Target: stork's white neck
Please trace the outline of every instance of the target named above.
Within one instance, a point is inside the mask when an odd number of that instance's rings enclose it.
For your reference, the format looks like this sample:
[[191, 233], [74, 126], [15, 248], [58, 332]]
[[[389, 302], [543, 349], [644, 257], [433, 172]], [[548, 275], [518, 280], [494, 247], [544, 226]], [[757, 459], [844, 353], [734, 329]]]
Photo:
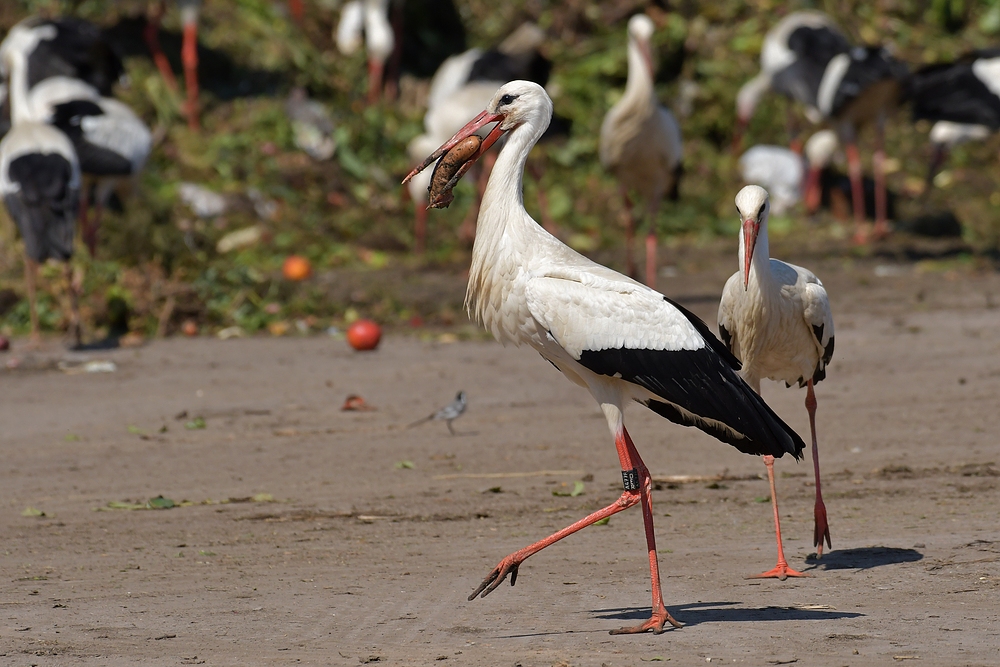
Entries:
[[[757, 285], [762, 293], [768, 293], [767, 287], [773, 282], [773, 276], [771, 272], [768, 233], [768, 214], [765, 214], [762, 220], [750, 265], [749, 289]], [[741, 230], [739, 249], [739, 265], [741, 273], [745, 265], [746, 248], [744, 235]]]
[[636, 39], [630, 36], [627, 49], [628, 72], [626, 85], [621, 104], [636, 107], [653, 106], [654, 92], [652, 73], [649, 65], [646, 61], [639, 43]]
[[10, 65], [9, 82], [9, 88], [11, 120], [12, 125], [33, 121], [28, 98], [29, 93], [27, 82], [27, 62], [23, 53], [18, 50], [12, 50], [6, 55]]
[[472, 257], [465, 307], [474, 311], [478, 319], [484, 320], [485, 300], [491, 298], [491, 287], [495, 285], [494, 274], [498, 271], [505, 272], [512, 262], [520, 264], [514, 257], [528, 251], [531, 247], [530, 236], [534, 233], [548, 234], [528, 215], [523, 203], [523, 171], [528, 154], [548, 126], [551, 118], [552, 108], [550, 102], [510, 132], [493, 168], [482, 199]]

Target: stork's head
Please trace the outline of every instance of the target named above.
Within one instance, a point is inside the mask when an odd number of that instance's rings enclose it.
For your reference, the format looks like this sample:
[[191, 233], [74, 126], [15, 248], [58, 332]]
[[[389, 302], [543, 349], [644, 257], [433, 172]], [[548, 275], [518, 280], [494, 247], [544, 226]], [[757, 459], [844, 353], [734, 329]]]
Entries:
[[807, 211], [812, 214], [819, 208], [821, 196], [820, 175], [823, 169], [830, 164], [839, 145], [839, 141], [835, 132], [831, 130], [822, 130], [812, 135], [806, 143], [804, 149], [804, 153], [809, 166], [803, 196]]
[[634, 43], [640, 54], [648, 71], [650, 78], [655, 78], [655, 72], [654, 61], [651, 43], [651, 39], [655, 29], [655, 26], [652, 20], [644, 14], [637, 14], [632, 16], [628, 23], [628, 33], [630, 42]]
[[753, 255], [761, 229], [764, 228], [766, 234], [766, 223], [769, 210], [769, 195], [764, 188], [754, 185], [748, 185], [738, 193], [735, 200], [741, 221], [743, 245], [743, 274], [745, 291], [748, 287], [750, 270]]
[[460, 142], [491, 123], [497, 123], [482, 142], [479, 148], [463, 165], [458, 173], [459, 178], [504, 134], [526, 124], [533, 126], [540, 136], [550, 121], [552, 113], [552, 102], [542, 87], [535, 83], [521, 80], [517, 80], [505, 84], [499, 88], [485, 109], [430, 155], [403, 180], [404, 185], [414, 176], [435, 161]]

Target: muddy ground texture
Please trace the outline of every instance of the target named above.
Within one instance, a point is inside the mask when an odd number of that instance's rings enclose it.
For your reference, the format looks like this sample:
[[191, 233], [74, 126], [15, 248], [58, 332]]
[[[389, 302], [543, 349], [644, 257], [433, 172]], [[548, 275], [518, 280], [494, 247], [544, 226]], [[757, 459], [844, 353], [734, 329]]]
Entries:
[[[609, 636], [607, 631], [648, 616], [649, 584], [641, 516], [636, 507], [526, 560], [514, 589], [506, 584], [484, 600], [465, 599], [502, 556], [610, 502], [620, 494], [621, 480], [613, 443], [595, 402], [533, 353], [489, 342], [423, 342], [412, 336], [389, 335], [376, 353], [355, 353], [334, 338], [170, 339], [135, 349], [73, 355], [54, 340], [33, 354], [14, 344], [20, 368], [0, 372], [3, 457], [0, 497], [0, 665], [254, 665], [258, 664], [637, 665], [643, 662], [840, 665], [1000, 665], [1000, 449], [997, 444], [1000, 378], [1000, 276], [991, 272], [936, 270], [890, 259], [817, 259], [809, 264], [828, 284], [837, 323], [836, 354], [827, 379], [818, 386], [820, 450], [834, 549], [813, 559], [811, 461], [779, 460], [779, 496], [789, 562], [812, 576], [782, 581], [746, 579], [776, 562], [768, 494], [761, 461], [637, 407], [628, 414], [631, 433], [654, 476], [688, 475], [699, 481], [658, 483], [653, 498], [665, 600], [684, 628], [656, 636]], [[718, 293], [736, 261], [725, 252], [689, 273], [663, 278], [660, 287], [714, 324]], [[800, 434], [809, 433], [803, 391], [769, 382], [764, 397]], [[405, 426], [451, 400], [459, 388], [468, 391], [469, 407], [451, 436], [442, 422]], [[374, 411], [340, 411], [348, 394], [362, 395]], [[114, 361], [115, 372], [82, 372], [87, 361]], [[139, 509], [159, 495], [178, 506], [168, 509]]]

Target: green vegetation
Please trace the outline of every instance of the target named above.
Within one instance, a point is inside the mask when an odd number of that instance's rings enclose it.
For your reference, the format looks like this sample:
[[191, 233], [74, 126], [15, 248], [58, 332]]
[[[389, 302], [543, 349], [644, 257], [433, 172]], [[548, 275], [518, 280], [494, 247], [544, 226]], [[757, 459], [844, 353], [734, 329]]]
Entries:
[[[92, 327], [106, 323], [108, 299], [123, 298], [132, 310], [131, 328], [153, 335], [168, 302], [174, 307], [163, 331], [171, 334], [183, 319], [194, 319], [204, 332], [236, 325], [249, 332], [297, 319], [314, 329], [365, 314], [390, 324], [418, 317], [428, 323], [451, 323], [460, 304], [460, 293], [414, 289], [412, 277], [438, 273], [458, 275], [466, 268], [468, 249], [458, 244], [456, 232], [471, 202], [472, 184], [461, 184], [452, 208], [431, 213], [428, 256], [412, 258], [412, 204], [402, 200], [399, 182], [410, 166], [404, 147], [422, 129], [422, 110], [413, 103], [413, 83], [404, 84], [402, 102], [365, 107], [365, 55], [341, 56], [332, 41], [339, 0], [307, 0], [303, 27], [289, 21], [283, 0], [219, 0], [203, 5], [200, 41], [215, 56], [203, 59], [202, 131], [189, 131], [180, 112], [180, 99], [168, 91], [152, 63], [139, 48], [126, 62], [130, 85], [117, 93], [152, 126], [158, 140], [147, 168], [120, 211], [106, 213], [97, 260], [91, 260], [82, 249], [75, 259], [84, 274], [83, 316]], [[681, 202], [664, 206], [657, 226], [677, 244], [736, 232], [731, 200], [739, 185], [735, 158], [728, 152], [737, 88], [755, 72], [763, 33], [787, 10], [811, 6], [832, 13], [855, 40], [887, 43], [910, 65], [952, 58], [971, 48], [990, 46], [1000, 30], [1000, 1], [926, 0], [833, 1], [813, 3], [723, 0], [700, 3], [669, 3], [676, 11], [647, 8], [659, 27], [656, 37], [662, 68], [661, 98], [680, 113], [687, 147]], [[524, 201], [538, 220], [537, 187], [546, 190], [552, 218], [572, 245], [589, 252], [613, 249], [621, 243], [620, 206], [614, 183], [596, 161], [600, 120], [623, 88], [626, 72], [624, 20], [646, 4], [636, 0], [559, 2], [518, 0], [501, 4], [473, 0], [458, 3], [471, 46], [494, 44], [523, 20], [535, 19], [551, 36], [545, 52], [555, 63], [551, 85], [557, 113], [573, 121], [569, 139], [537, 147], [535, 160], [546, 167], [539, 183], [528, 177]], [[965, 240], [976, 253], [992, 255], [1000, 245], [1000, 194], [995, 140], [955, 150], [942, 184], [925, 202], [901, 201], [903, 217], [918, 213], [922, 206], [951, 207], [965, 226]], [[292, 85], [304, 85], [329, 108], [337, 127], [338, 151], [330, 162], [315, 162], [296, 148], [283, 104]], [[15, 0], [0, 8], [0, 32], [30, 13], [72, 13], [107, 26], [146, 12], [144, 0]], [[928, 163], [927, 127], [914, 127], [902, 110], [889, 127], [889, 155], [899, 160], [889, 186], [898, 192], [915, 194]], [[787, 143], [788, 101], [772, 96], [765, 99], [748, 130], [747, 143]], [[217, 219], [198, 219], [177, 196], [180, 182], [199, 184], [236, 201]], [[44, 272], [39, 308], [44, 329], [63, 328], [61, 273], [52, 266]], [[22, 297], [20, 247], [4, 222], [0, 252], [0, 285]], [[0, 320], [0, 332], [23, 334], [28, 325], [26, 301], [0, 298], [0, 305], [12, 301]], [[314, 277], [299, 284], [281, 278], [280, 264], [292, 252], [312, 261]], [[260, 225], [261, 241], [226, 254], [215, 247], [226, 233]], [[775, 222], [775, 230], [792, 234], [816, 226], [799, 217]], [[220, 58], [232, 61], [228, 78], [211, 69]], [[179, 33], [179, 16], [169, 11], [163, 29]], [[821, 232], [834, 239], [844, 228], [831, 222]], [[271, 204], [263, 216], [251, 203], [254, 197]], [[179, 74], [176, 50], [165, 44]], [[619, 253], [607, 252], [606, 261], [620, 261]], [[244, 83], [250, 94], [232, 95]]]

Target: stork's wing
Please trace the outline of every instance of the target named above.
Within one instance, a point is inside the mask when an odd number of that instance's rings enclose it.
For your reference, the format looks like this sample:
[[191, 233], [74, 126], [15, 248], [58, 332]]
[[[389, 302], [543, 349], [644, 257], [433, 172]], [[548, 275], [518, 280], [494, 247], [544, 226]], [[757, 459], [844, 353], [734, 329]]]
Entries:
[[812, 272], [805, 268], [788, 264], [799, 274], [795, 289], [798, 289], [803, 307], [803, 316], [806, 322], [810, 327], [817, 343], [823, 350], [813, 378], [814, 383], [825, 378], [825, 367], [831, 361], [834, 349], [834, 323], [827, 293], [822, 283]]
[[675, 423], [696, 427], [746, 453], [780, 456], [787, 452], [799, 457], [803, 442], [736, 373], [739, 363], [699, 318], [652, 290], [634, 283], [610, 280], [583, 271], [574, 275], [537, 277], [528, 282], [525, 293], [529, 313], [576, 361], [596, 374], [619, 378], [645, 389], [656, 398], [646, 401], [646, 406]]
[[728, 280], [723, 290], [718, 315], [718, 322], [720, 334], [723, 342], [731, 353], [739, 358], [739, 341], [735, 337], [736, 330], [733, 310], [739, 296], [741, 273], [736, 271]]

